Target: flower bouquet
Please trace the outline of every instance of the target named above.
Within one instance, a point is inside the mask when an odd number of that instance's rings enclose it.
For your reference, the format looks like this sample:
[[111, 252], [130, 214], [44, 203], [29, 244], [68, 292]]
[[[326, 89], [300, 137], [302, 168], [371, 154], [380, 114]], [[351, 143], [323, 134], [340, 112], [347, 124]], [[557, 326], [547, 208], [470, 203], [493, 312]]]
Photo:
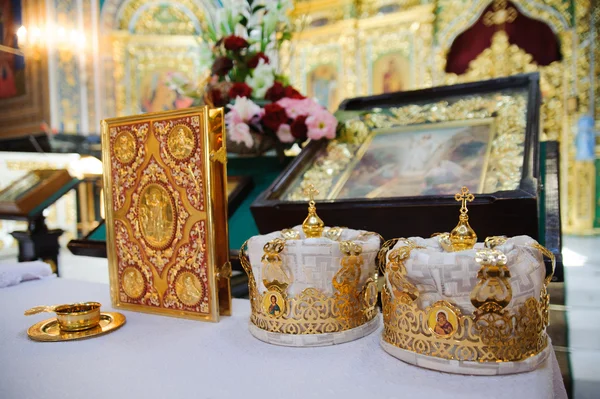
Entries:
[[209, 105], [226, 107], [227, 143], [228, 152], [259, 155], [275, 147], [280, 155], [295, 142], [303, 142], [308, 138], [314, 140], [336, 138], [337, 119], [324, 108], [313, 100], [305, 97], [289, 84], [288, 78], [279, 72], [271, 59], [279, 50], [282, 44], [291, 39], [291, 26], [287, 15], [292, 6], [292, 0], [228, 0], [207, 22], [204, 32], [201, 53], [206, 63], [211, 65], [211, 75], [204, 89], [199, 91], [190, 88], [189, 84], [182, 81], [174, 82], [177, 89], [183, 94], [190, 96], [202, 92], [202, 100]]

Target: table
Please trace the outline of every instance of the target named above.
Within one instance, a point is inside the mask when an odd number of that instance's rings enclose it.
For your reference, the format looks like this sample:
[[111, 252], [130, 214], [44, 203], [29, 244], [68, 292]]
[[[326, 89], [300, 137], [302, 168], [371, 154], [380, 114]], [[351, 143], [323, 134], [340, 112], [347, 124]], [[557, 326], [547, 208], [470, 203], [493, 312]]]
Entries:
[[272, 346], [250, 336], [247, 327], [250, 308], [249, 300], [233, 299], [233, 316], [224, 318], [217, 324], [124, 311], [128, 321], [122, 328], [110, 334], [87, 340], [56, 343], [42, 343], [29, 340], [26, 334], [27, 327], [49, 315], [23, 316], [23, 310], [36, 305], [96, 300], [101, 302], [105, 311], [110, 309], [108, 285], [56, 278], [29, 282], [0, 290], [0, 303], [4, 313], [0, 321], [0, 399], [83, 398], [195, 398], [260, 398], [281, 397], [286, 399], [303, 398], [444, 398], [567, 398], [553, 350], [544, 366], [533, 372], [509, 376], [491, 377], [452, 375], [418, 368], [404, 363], [386, 354], [379, 346], [381, 329], [365, 338], [338, 346], [315, 348], [295, 348]]

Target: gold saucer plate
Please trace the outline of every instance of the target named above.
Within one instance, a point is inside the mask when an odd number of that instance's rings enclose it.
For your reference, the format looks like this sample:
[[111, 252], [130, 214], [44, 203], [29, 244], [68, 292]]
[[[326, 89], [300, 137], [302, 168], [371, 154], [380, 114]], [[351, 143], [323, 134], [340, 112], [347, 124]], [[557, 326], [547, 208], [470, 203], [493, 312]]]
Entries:
[[100, 316], [100, 321], [97, 326], [86, 330], [69, 332], [60, 329], [59, 323], [56, 318], [48, 319], [37, 323], [29, 328], [27, 332], [29, 338], [36, 341], [51, 342], [67, 341], [81, 339], [90, 338], [109, 333], [121, 327], [127, 321], [123, 314], [115, 312], [102, 312]]

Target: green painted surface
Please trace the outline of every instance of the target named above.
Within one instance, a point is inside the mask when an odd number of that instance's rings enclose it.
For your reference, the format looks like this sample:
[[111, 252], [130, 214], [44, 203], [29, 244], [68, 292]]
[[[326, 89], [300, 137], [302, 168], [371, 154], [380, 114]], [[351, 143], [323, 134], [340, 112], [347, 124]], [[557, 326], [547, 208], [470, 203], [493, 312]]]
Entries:
[[246, 240], [253, 236], [258, 234], [258, 229], [251, 214], [250, 206], [257, 196], [269, 187], [269, 186], [279, 175], [283, 170], [285, 166], [281, 164], [277, 158], [273, 157], [263, 157], [259, 158], [238, 158], [228, 159], [227, 167], [229, 176], [249, 175], [252, 176], [254, 183], [254, 188], [239, 207], [234, 214], [229, 216], [229, 244], [231, 249], [239, 249]]
[[105, 223], [102, 223], [97, 229], [93, 231], [93, 232], [88, 238], [89, 240], [96, 241], [106, 241], [106, 227]]

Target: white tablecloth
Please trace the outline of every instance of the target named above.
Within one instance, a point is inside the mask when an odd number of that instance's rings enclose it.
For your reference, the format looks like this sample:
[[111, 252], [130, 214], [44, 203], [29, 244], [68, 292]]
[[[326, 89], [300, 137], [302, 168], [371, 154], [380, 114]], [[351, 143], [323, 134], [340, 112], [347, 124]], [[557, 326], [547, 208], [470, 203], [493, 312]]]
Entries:
[[58, 278], [24, 283], [0, 290], [0, 303], [3, 314], [0, 318], [0, 399], [85, 398], [113, 399], [122, 398], [166, 399], [177, 398], [362, 398], [511, 398], [566, 398], [554, 352], [543, 367], [533, 372], [509, 376], [493, 377], [460, 376], [426, 370], [405, 364], [385, 353], [379, 346], [381, 329], [365, 338], [338, 346], [315, 348], [295, 348], [272, 346], [254, 338], [248, 333], [249, 300], [234, 300], [233, 316], [224, 318], [216, 324], [123, 311], [128, 321], [121, 329], [107, 335], [87, 340], [57, 343], [42, 343], [29, 340], [25, 330], [35, 322], [48, 318], [49, 314], [25, 317], [23, 311], [36, 305], [86, 301], [100, 301], [107, 312], [110, 308], [108, 285], [67, 280]]

